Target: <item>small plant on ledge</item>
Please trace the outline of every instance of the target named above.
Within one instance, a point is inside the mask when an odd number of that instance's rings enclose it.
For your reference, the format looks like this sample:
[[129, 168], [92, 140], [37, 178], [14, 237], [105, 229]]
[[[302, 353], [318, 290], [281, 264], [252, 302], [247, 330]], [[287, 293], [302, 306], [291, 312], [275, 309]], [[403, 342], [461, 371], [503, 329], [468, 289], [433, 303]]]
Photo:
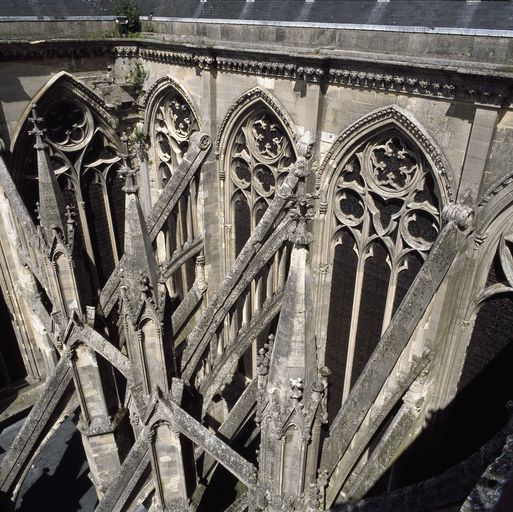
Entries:
[[126, 80], [127, 84], [132, 86], [140, 92], [148, 75], [147, 71], [146, 71], [141, 63], [136, 62], [126, 76]]
[[147, 161], [148, 157], [147, 148], [148, 150], [148, 135], [144, 131], [142, 122], [138, 122], [134, 127], [129, 136], [129, 141], [140, 161]]

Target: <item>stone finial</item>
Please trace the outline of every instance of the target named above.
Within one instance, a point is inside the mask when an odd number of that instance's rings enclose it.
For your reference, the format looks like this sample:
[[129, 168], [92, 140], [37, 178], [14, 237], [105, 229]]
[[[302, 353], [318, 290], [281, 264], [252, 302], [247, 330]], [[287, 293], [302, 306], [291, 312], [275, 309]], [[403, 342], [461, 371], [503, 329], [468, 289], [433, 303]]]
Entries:
[[290, 397], [293, 399], [297, 400], [301, 399], [301, 398], [303, 394], [303, 386], [302, 379], [303, 378], [300, 377], [296, 378], [289, 378], [290, 386]]
[[208, 284], [206, 278], [205, 263], [206, 261], [205, 256], [202, 251], [196, 258], [195, 272], [196, 282], [198, 289], [202, 292], [206, 291]]
[[36, 135], [36, 143], [33, 147], [38, 150], [43, 149], [46, 147], [43, 141], [42, 137], [46, 130], [41, 126], [44, 120], [43, 117], [38, 116], [36, 111], [37, 105], [32, 103], [31, 110], [31, 117], [29, 117], [29, 121], [31, 121], [33, 125], [33, 129], [28, 131], [29, 135]]
[[135, 171], [128, 165], [128, 138], [124, 132], [121, 137], [121, 151], [122, 165], [118, 174], [126, 179], [123, 189], [126, 193], [125, 202], [124, 270], [123, 286], [125, 286], [124, 293], [128, 309], [136, 308], [146, 297], [155, 306], [158, 288], [158, 270], [154, 252], [149, 235], [146, 221], [137, 195], [138, 187], [135, 182]]
[[298, 154], [303, 157], [308, 159], [312, 156], [313, 152], [313, 147], [315, 142], [315, 138], [312, 132], [308, 130], [303, 133], [297, 144]]
[[289, 213], [290, 218], [296, 222], [295, 226], [289, 235], [289, 240], [294, 243], [300, 245], [309, 245], [313, 240], [313, 234], [307, 231], [306, 228], [307, 223], [314, 218], [315, 214], [314, 210], [315, 206], [314, 202], [317, 196], [312, 194], [306, 194], [300, 197], [297, 196], [292, 198]]
[[130, 167], [128, 163], [129, 157], [128, 138], [125, 132], [123, 132], [120, 138], [121, 144], [121, 151], [122, 165], [118, 172], [118, 174], [121, 178], [125, 178], [125, 184], [122, 190], [127, 194], [136, 194], [139, 188], [135, 181], [136, 171]]
[[67, 223], [65, 202], [58, 184], [43, 137], [45, 130], [42, 126], [44, 119], [37, 114], [37, 106], [33, 103], [31, 116], [29, 119], [33, 125], [33, 129], [28, 131], [30, 135], [35, 135], [36, 141], [34, 147], [37, 151], [38, 183], [39, 194], [38, 215], [43, 232], [48, 242], [54, 235], [54, 230], [60, 231], [60, 236], [67, 236]]

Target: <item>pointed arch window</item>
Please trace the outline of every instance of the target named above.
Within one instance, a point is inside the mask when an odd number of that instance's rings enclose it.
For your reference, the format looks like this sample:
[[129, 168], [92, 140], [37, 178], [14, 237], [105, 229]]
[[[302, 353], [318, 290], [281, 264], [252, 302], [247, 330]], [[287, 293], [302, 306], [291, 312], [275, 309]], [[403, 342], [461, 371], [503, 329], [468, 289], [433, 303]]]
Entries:
[[162, 185], [164, 185], [181, 161], [189, 146], [189, 139], [193, 132], [198, 130], [198, 122], [190, 106], [183, 96], [177, 91], [173, 89], [162, 97], [155, 109], [153, 128], [154, 147], [157, 158], [157, 168], [159, 169]]
[[[297, 159], [292, 137], [287, 127], [290, 123], [281, 121], [285, 116], [279, 114], [270, 107], [262, 91], [254, 90], [247, 93], [248, 103], [242, 108], [229, 126], [221, 151], [223, 155], [220, 173], [222, 206], [225, 222], [229, 228], [224, 233], [225, 273], [235, 260], [270, 205], [286, 176], [289, 166]], [[256, 314], [262, 311], [266, 302], [284, 286], [289, 254], [289, 249], [285, 244], [266, 264], [255, 278], [241, 294], [236, 304], [232, 307], [225, 320], [224, 329], [218, 333], [217, 354], [222, 354], [225, 347], [233, 343], [241, 329], [249, 325]], [[255, 375], [257, 350], [265, 343], [268, 332], [265, 328], [258, 339], [254, 340], [252, 347], [239, 362], [239, 372], [250, 379]]]
[[232, 248], [229, 260], [235, 259], [268, 207], [285, 176], [285, 169], [295, 161], [295, 154], [289, 135], [275, 114], [266, 105], [260, 105], [242, 116], [229, 141], [226, 162], [230, 185], [228, 190], [229, 218], [234, 231]]
[[[41, 112], [46, 130], [45, 137], [53, 168], [63, 193], [66, 204], [72, 207], [76, 215], [78, 237], [84, 247], [93, 289], [99, 290], [103, 286], [122, 255], [124, 227], [124, 195], [121, 190], [123, 180], [116, 174], [120, 166], [119, 145], [117, 137], [112, 129], [94, 110], [67, 91], [62, 91], [61, 95], [53, 94], [53, 101], [43, 101]], [[24, 176], [33, 184], [36, 184], [37, 168], [33, 157], [34, 152], [30, 151], [24, 159], [31, 164], [25, 167], [30, 172]]]
[[411, 139], [398, 128], [389, 128], [378, 132], [346, 153], [339, 161], [329, 189], [327, 218], [332, 256], [332, 273], [327, 332], [326, 360], [337, 366], [330, 398], [330, 416], [336, 412], [358, 378], [425, 259], [440, 230], [441, 201], [431, 166], [423, 153]]
[[[166, 79], [165, 90], [150, 107], [150, 129], [155, 165], [154, 169], [150, 173], [157, 184], [158, 191], [162, 191], [176, 171], [189, 147], [189, 141], [192, 134], [199, 129], [199, 124], [190, 102], [174, 87], [168, 84]], [[176, 206], [170, 214], [168, 221], [159, 238], [159, 255], [161, 259], [170, 260], [174, 251], [179, 251], [187, 244], [192, 242], [199, 234], [198, 218], [197, 211], [199, 176], [194, 176]], [[169, 283], [172, 293], [183, 298], [194, 282], [194, 261], [190, 259], [172, 276]]]

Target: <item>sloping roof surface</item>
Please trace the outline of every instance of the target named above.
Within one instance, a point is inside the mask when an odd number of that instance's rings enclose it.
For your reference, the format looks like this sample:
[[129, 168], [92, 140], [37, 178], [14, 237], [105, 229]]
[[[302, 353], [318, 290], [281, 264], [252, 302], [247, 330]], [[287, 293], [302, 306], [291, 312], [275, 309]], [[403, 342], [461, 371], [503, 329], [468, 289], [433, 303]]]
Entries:
[[[251, 2], [243, 0], [137, 0], [141, 15], [152, 15], [161, 17], [193, 18], [305, 22], [348, 24], [364, 24], [481, 29], [513, 30], [513, 0], [469, 2], [463, 0], [390, 0], [389, 2], [372, 0], [316, 0], [310, 3], [303, 0], [255, 0]], [[93, 16], [114, 14], [113, 0], [0, 0], [0, 16]]]

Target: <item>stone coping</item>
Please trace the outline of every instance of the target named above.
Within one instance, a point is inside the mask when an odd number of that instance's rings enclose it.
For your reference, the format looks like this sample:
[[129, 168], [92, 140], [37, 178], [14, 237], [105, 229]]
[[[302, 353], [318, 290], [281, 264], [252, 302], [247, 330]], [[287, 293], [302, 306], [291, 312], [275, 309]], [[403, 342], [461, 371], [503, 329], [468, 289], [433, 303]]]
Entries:
[[[416, 26], [373, 24], [329, 23], [257, 20], [233, 19], [191, 18], [151, 16], [140, 16], [140, 21], [193, 23], [199, 24], [258, 26], [301, 28], [311, 28], [335, 30], [368, 31], [433, 34], [512, 38], [513, 30], [505, 30], [470, 28], [459, 28], [439, 26], [433, 27], [416, 25]], [[117, 16], [0, 16], [0, 23], [11, 22], [44, 22], [97, 21], [115, 21]]]

